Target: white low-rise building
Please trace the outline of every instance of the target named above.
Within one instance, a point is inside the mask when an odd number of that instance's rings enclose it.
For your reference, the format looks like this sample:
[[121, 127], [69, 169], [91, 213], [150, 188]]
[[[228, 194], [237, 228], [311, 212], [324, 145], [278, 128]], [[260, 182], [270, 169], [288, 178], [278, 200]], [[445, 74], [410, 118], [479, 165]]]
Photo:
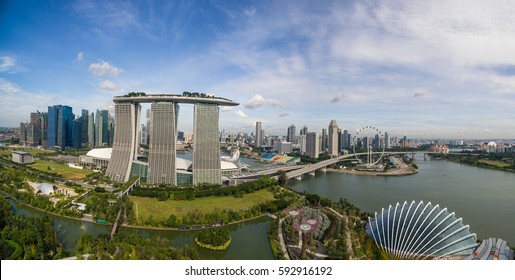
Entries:
[[22, 151], [13, 151], [12, 154], [12, 161], [18, 163], [25, 164], [32, 163], [34, 162], [34, 158], [30, 153]]
[[80, 160], [81, 164], [87, 165], [91, 165], [95, 166], [99, 168], [105, 168], [108, 166], [111, 156], [112, 152], [112, 148], [97, 148], [89, 151], [86, 155], [82, 156], [80, 156]]

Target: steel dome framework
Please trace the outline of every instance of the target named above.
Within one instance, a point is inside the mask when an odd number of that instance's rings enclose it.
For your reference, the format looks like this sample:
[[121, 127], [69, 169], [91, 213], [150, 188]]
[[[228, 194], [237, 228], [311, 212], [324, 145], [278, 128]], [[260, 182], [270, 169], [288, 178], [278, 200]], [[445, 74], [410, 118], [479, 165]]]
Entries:
[[422, 259], [431, 258], [436, 259], [456, 255], [470, 255], [477, 246], [476, 239], [476, 234], [470, 233], [468, 225], [463, 225], [461, 218], [456, 218], [454, 212], [448, 213], [446, 208], [441, 209], [439, 205], [433, 206], [430, 202], [426, 204], [422, 201], [417, 204], [414, 201], [409, 204], [405, 201], [402, 205], [398, 203], [394, 206], [390, 205], [385, 211], [384, 207], [380, 213], [376, 212], [374, 219], [370, 218], [366, 228], [367, 234], [372, 237], [378, 246], [389, 254], [402, 259]]

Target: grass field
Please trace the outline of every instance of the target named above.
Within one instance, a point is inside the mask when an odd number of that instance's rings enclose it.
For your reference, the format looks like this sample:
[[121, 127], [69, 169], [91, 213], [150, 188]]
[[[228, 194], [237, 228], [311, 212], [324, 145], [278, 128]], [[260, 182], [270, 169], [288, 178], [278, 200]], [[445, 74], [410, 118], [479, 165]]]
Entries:
[[[59, 164], [52, 162], [36, 159], [34, 164], [30, 166], [39, 170], [63, 175], [64, 179], [69, 180], [79, 180], [84, 178], [88, 174], [92, 173], [94, 171], [73, 168], [66, 165]], [[48, 170], [48, 166], [50, 166], [51, 170]]]
[[509, 167], [510, 165], [504, 162], [500, 161], [483, 160], [479, 160], [479, 162], [489, 165], [494, 166], [500, 168]]
[[215, 208], [224, 209], [231, 209], [235, 210], [256, 205], [263, 202], [273, 200], [273, 194], [266, 190], [260, 190], [253, 193], [245, 194], [243, 198], [236, 198], [231, 196], [227, 197], [204, 197], [189, 201], [174, 201], [176, 200], [159, 201], [155, 198], [129, 196], [130, 200], [136, 204], [137, 214], [138, 218], [148, 218], [151, 214], [154, 218], [161, 219], [166, 219], [172, 214], [178, 217], [184, 217], [188, 212], [199, 211], [205, 213], [213, 212]]
[[21, 148], [7, 147], [7, 150], [1, 151], [0, 152], [3, 154], [7, 154], [11, 155], [14, 150], [18, 151], [22, 151], [27, 152], [33, 155], [44, 154], [54, 153], [55, 152], [51, 150], [35, 149]]

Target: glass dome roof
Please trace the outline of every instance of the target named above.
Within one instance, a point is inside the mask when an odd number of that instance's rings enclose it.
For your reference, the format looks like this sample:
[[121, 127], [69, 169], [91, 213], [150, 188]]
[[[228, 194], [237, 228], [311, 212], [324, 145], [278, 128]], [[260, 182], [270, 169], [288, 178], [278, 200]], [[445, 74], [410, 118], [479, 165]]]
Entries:
[[414, 201], [409, 204], [405, 201], [402, 205], [398, 203], [394, 206], [390, 205], [386, 210], [384, 207], [380, 213], [376, 212], [374, 218], [369, 218], [369, 222], [366, 227], [366, 232], [376, 243], [379, 246], [389, 254], [404, 259], [419, 259], [432, 258], [436, 259], [458, 255], [470, 255], [477, 246], [476, 241], [476, 235], [469, 232], [469, 226], [463, 224], [461, 218], [456, 218], [454, 213], [448, 213], [446, 208], [441, 209], [439, 205], [434, 206], [430, 203], [419, 202], [418, 204]]

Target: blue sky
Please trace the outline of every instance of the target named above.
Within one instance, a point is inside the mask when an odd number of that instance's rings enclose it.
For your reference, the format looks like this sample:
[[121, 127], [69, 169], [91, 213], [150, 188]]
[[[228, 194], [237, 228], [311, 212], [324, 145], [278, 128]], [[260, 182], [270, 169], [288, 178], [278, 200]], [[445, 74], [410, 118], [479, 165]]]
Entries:
[[[64, 104], [72, 106], [76, 114], [82, 109], [113, 109], [112, 97], [134, 91], [157, 93], [207, 92], [239, 102], [239, 107], [221, 108], [220, 129], [252, 132], [256, 121], [261, 121], [266, 134], [285, 135], [287, 126], [294, 123], [299, 129], [306, 125], [310, 131], [321, 131], [334, 118], [340, 127], [353, 131], [362, 126], [372, 125], [398, 136], [439, 138], [515, 138], [515, 1], [35, 1], [18, 0], [0, 2], [0, 126], [18, 126], [34, 110], [46, 111], [47, 105]], [[179, 127], [191, 131], [192, 106], [182, 106]]]

